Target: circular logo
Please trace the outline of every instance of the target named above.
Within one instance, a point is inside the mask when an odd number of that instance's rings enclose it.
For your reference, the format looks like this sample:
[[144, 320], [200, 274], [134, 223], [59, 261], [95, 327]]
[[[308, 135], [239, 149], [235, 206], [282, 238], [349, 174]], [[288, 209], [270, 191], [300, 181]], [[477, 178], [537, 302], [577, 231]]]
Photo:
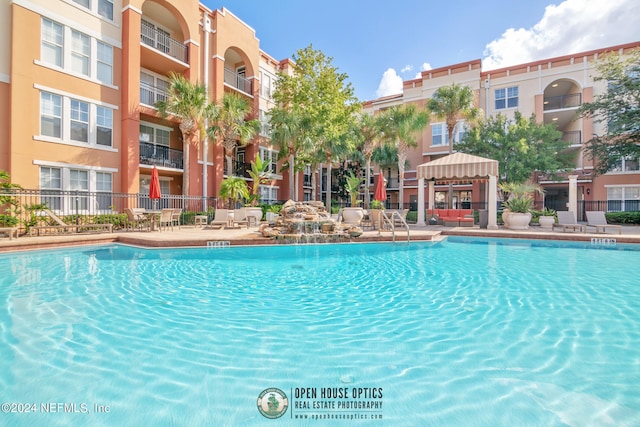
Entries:
[[264, 417], [272, 419], [279, 418], [286, 413], [288, 406], [288, 400], [286, 394], [281, 390], [277, 388], [268, 388], [261, 392], [258, 398], [257, 403], [258, 410]]

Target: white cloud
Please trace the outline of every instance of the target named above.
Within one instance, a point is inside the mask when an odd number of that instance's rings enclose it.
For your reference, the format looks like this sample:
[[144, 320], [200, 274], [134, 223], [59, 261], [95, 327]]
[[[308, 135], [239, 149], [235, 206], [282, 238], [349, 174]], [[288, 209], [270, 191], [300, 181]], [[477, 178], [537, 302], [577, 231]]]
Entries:
[[426, 62], [422, 64], [421, 70], [424, 71], [431, 70], [432, 68], [431, 64]]
[[516, 28], [507, 29], [500, 38], [492, 41], [486, 45], [483, 62], [483, 70], [487, 70], [595, 49], [640, 40], [640, 26], [637, 21], [640, 14], [640, 2], [636, 0], [566, 0], [558, 5], [548, 5], [541, 20], [530, 29]]
[[377, 97], [382, 97], [390, 95], [402, 93], [403, 83], [403, 79], [396, 72], [393, 68], [388, 68], [384, 73], [377, 89], [376, 94]]
[[405, 73], [413, 70], [413, 66], [408, 64], [409, 65], [407, 65], [399, 71], [401, 71], [401, 73]]

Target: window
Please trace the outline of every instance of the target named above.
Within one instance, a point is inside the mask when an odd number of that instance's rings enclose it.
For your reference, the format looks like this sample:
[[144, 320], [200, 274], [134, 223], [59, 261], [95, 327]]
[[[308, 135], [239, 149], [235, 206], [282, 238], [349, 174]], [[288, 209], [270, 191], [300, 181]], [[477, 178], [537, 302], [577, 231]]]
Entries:
[[69, 97], [42, 91], [40, 95], [41, 100], [40, 111], [40, 137], [47, 137], [50, 142], [59, 142], [50, 140], [52, 139], [61, 141], [78, 142], [91, 145], [113, 147], [113, 109], [85, 101], [69, 98]]
[[276, 187], [260, 185], [259, 188], [260, 200], [265, 203], [270, 204], [277, 202], [278, 200], [277, 193], [278, 195], [278, 188]]
[[113, 110], [99, 106], [97, 106], [97, 115], [96, 119], [97, 127], [97, 132], [96, 143], [99, 145], [108, 146], [112, 146], [112, 132]]
[[71, 100], [71, 118], [70, 122], [71, 132], [70, 136], [72, 140], [84, 142], [88, 142], [89, 120], [89, 105], [88, 103], [75, 100]]
[[113, 47], [109, 45], [99, 41], [97, 43], [97, 72], [96, 76], [99, 81], [109, 84], [113, 84]]
[[170, 131], [168, 130], [155, 127], [148, 124], [140, 124], [140, 142], [144, 142], [161, 145], [168, 147], [170, 144]]
[[[60, 168], [44, 167], [40, 167], [40, 190], [51, 190], [42, 192], [47, 195], [54, 194], [58, 194], [62, 189], [61, 170]], [[60, 196], [43, 196], [41, 201], [49, 208], [53, 210], [60, 210], [62, 200]]]
[[41, 57], [42, 61], [59, 67], [63, 67], [63, 44], [64, 40], [63, 35], [63, 26], [47, 19], [43, 19], [42, 22], [41, 37], [42, 41], [41, 48]]
[[608, 211], [636, 211], [640, 210], [640, 186], [618, 186], [616, 187], [607, 187], [607, 191]]
[[105, 210], [110, 209], [110, 206], [112, 206], [112, 174], [103, 172], [96, 172], [96, 199], [97, 205], [99, 210]]
[[168, 91], [170, 84], [168, 81], [149, 71], [145, 70], [140, 72], [140, 102], [143, 104], [154, 107], [158, 101], [166, 101]]
[[495, 90], [495, 108], [496, 110], [508, 108], [514, 108], [518, 107], [518, 86], [513, 87], [505, 88]]
[[271, 133], [269, 120], [270, 120], [268, 113], [261, 109], [259, 111], [259, 117], [258, 117], [261, 125], [260, 128], [260, 135], [262, 136], [269, 137]]
[[[113, 4], [113, 0], [99, 0], [91, 2], [90, 0], [72, 0], [77, 4], [89, 10], [94, 13], [98, 12], [97, 13], [101, 16], [109, 20], [113, 21], [113, 12], [114, 8]], [[92, 4], [97, 4], [97, 11], [93, 9]]]
[[274, 150], [269, 149], [265, 147], [260, 147], [259, 152], [260, 158], [264, 161], [270, 164], [269, 169], [268, 167], [268, 172], [272, 174], [277, 174], [278, 169], [277, 168], [277, 156], [278, 152]]
[[89, 173], [85, 170], [70, 170], [70, 183], [69, 190], [76, 192], [75, 201], [72, 201], [72, 209], [83, 210], [87, 210], [89, 206], [89, 199], [88, 194], [82, 195], [79, 193], [88, 193], [89, 189]]
[[40, 117], [41, 115], [40, 135], [57, 138], [61, 138], [62, 105], [62, 97], [54, 94], [42, 92], [41, 96]]
[[273, 80], [272, 76], [268, 74], [261, 71], [260, 72], [260, 95], [263, 97], [267, 98], [271, 98], [272, 90], [272, 80]]
[[58, 67], [70, 73], [103, 83], [113, 84], [113, 47], [85, 34], [47, 19], [43, 17], [41, 29], [41, 56], [40, 60], [42, 64]]
[[444, 123], [432, 124], [432, 146], [444, 146], [448, 145], [448, 133], [446, 129], [446, 125]]
[[611, 169], [610, 172], [629, 172], [636, 173], [640, 171], [640, 164], [639, 159], [633, 157], [628, 156], [621, 158], [616, 162], [616, 166]]

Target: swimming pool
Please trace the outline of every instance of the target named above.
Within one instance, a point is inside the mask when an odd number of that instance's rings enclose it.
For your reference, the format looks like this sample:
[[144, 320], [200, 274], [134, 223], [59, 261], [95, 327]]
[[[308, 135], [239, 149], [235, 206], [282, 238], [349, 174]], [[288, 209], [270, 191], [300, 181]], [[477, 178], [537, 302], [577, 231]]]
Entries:
[[[543, 426], [640, 425], [640, 251], [632, 245], [594, 248], [582, 243], [448, 237], [441, 243], [309, 245], [207, 249], [148, 250], [119, 245], [98, 246], [0, 255], [0, 387], [3, 403], [0, 425], [230, 425], [362, 425], [453, 426], [538, 425]], [[276, 397], [283, 409], [281, 392], [287, 396], [287, 411], [274, 421], [258, 410], [258, 398]]]

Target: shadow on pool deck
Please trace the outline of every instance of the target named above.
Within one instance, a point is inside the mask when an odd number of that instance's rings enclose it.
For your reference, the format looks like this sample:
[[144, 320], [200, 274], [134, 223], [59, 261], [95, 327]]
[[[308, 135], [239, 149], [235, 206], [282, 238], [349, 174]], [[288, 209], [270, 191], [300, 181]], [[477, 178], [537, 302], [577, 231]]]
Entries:
[[[212, 241], [228, 241], [231, 246], [268, 245], [283, 243], [262, 237], [257, 228], [229, 229], [214, 230], [206, 227], [183, 226], [172, 231], [138, 232], [119, 231], [112, 233], [90, 234], [71, 234], [33, 237], [23, 236], [16, 239], [0, 238], [0, 252], [58, 247], [64, 246], [108, 243], [113, 242], [148, 247], [201, 247]], [[609, 233], [605, 234], [565, 232], [544, 230], [537, 226], [533, 226], [524, 231], [517, 231], [500, 228], [493, 230], [481, 229], [477, 227], [454, 227], [434, 226], [420, 227], [410, 224], [410, 241], [425, 241], [436, 240], [446, 235], [488, 237], [557, 240], [589, 241], [593, 238], [613, 238], [619, 243], [640, 243], [640, 226], [623, 226], [622, 235]], [[338, 240], [343, 242], [361, 243], [393, 240], [392, 232], [386, 231], [367, 230], [358, 238]], [[407, 242], [406, 231], [395, 231], [395, 242]]]

